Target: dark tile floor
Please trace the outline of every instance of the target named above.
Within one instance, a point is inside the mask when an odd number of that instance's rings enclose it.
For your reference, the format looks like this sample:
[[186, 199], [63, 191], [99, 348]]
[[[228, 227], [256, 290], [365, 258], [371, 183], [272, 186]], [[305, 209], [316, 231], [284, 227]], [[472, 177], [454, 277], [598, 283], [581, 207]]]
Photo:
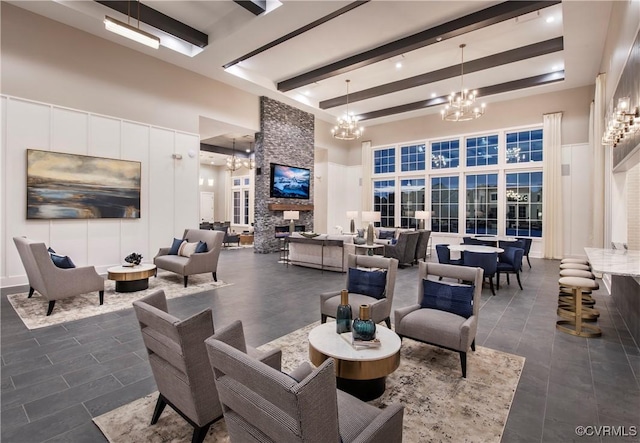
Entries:
[[[502, 442], [640, 441], [640, 437], [577, 436], [576, 426], [585, 426], [590, 434], [625, 431], [632, 434], [640, 425], [640, 353], [611, 300], [603, 289], [595, 293], [603, 336], [596, 339], [586, 339], [555, 332], [558, 261], [532, 259], [532, 270], [526, 266], [523, 275], [524, 290], [520, 291], [514, 281], [508, 287], [504, 282], [496, 296], [484, 288], [477, 344], [523, 356], [527, 359], [506, 426]], [[99, 442], [105, 440], [91, 418], [155, 391], [155, 386], [132, 309], [111, 313], [57, 326], [30, 331], [23, 325], [6, 299], [7, 290], [3, 290], [0, 302], [1, 340], [1, 440], [8, 443], [27, 442]], [[248, 342], [258, 346], [319, 319], [318, 293], [342, 287], [345, 275], [279, 264], [277, 254], [254, 254], [251, 249], [222, 251], [218, 275], [233, 285], [205, 293], [169, 300], [170, 310], [178, 316], [187, 316], [209, 307], [213, 309], [215, 323], [222, 326], [237, 318], [243, 321]], [[399, 269], [394, 308], [415, 302], [418, 267]], [[474, 377], [471, 365], [468, 377]]]

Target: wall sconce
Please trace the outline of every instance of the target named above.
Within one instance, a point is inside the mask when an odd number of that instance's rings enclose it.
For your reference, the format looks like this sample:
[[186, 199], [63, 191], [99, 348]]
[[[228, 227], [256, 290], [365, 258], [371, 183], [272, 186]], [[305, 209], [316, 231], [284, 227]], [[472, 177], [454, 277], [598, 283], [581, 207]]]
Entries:
[[214, 184], [214, 179], [208, 179], [207, 182], [208, 182], [208, 186], [212, 187]]
[[199, 179], [199, 184], [201, 187], [204, 183], [204, 180], [201, 176]]
[[612, 114], [609, 118], [603, 135], [602, 142], [603, 145], [611, 145], [615, 147], [623, 140], [625, 136], [634, 133], [640, 129], [640, 111], [638, 107], [630, 108], [630, 97], [623, 97], [618, 99], [618, 103]]
[[177, 153], [173, 153], [175, 154], [172, 154], [172, 158], [177, 160], [181, 160], [182, 159], [182, 155]]

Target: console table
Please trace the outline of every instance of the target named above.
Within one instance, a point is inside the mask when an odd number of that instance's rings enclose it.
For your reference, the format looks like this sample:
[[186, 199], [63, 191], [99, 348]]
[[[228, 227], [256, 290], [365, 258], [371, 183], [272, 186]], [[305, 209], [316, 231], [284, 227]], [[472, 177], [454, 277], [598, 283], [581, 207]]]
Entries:
[[[327, 270], [334, 270], [338, 267], [330, 265], [325, 267], [324, 260], [324, 251], [325, 247], [335, 247], [344, 248], [344, 242], [341, 240], [333, 240], [327, 239], [319, 240], [311, 238], [288, 237], [284, 239], [284, 247], [281, 248], [282, 255], [280, 259], [288, 264], [291, 263], [290, 252], [290, 243], [312, 244], [321, 248], [320, 261], [320, 268], [322, 271]], [[340, 267], [340, 272], [342, 272], [344, 268], [344, 254], [342, 254], [342, 263]], [[316, 264], [311, 262], [306, 262], [300, 261], [300, 263]]]

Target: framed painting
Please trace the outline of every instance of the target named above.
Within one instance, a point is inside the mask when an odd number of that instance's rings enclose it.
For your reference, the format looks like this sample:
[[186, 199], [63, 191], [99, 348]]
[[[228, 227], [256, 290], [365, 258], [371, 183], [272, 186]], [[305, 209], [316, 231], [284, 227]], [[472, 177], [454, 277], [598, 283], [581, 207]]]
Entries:
[[86, 219], [109, 218], [140, 218], [141, 162], [27, 149], [27, 219]]

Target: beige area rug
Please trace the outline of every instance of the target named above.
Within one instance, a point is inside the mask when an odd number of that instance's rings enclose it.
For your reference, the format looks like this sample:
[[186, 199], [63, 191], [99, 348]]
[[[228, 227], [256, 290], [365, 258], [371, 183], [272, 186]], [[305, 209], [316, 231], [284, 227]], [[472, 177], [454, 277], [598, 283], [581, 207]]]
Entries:
[[[402, 343], [400, 367], [387, 378], [387, 388], [382, 397], [370, 403], [382, 408], [391, 403], [398, 402], [405, 406], [403, 442], [500, 442], [525, 359], [519, 356], [481, 347], [468, 355], [468, 378], [462, 379], [458, 353], [447, 351], [406, 339]], [[110, 442], [165, 442], [190, 441], [193, 429], [176, 413], [168, 406], [155, 426], [149, 425], [157, 397], [155, 393], [94, 418], [95, 422]], [[318, 324], [314, 323], [264, 345], [261, 349], [280, 347], [283, 351], [283, 370], [289, 371], [308, 358], [308, 331]], [[210, 428], [205, 442], [229, 442], [223, 419]]]
[[159, 289], [163, 289], [168, 299], [175, 298], [219, 288], [230, 285], [220, 280], [214, 282], [211, 273], [189, 276], [188, 287], [184, 288], [182, 276], [174, 273], [160, 271], [157, 277], [149, 277], [149, 289], [130, 293], [115, 293], [115, 282], [111, 280], [105, 280], [104, 304], [99, 306], [99, 297], [97, 292], [77, 296], [57, 301], [51, 315], [46, 317], [48, 301], [36, 291], [32, 298], [28, 298], [28, 293], [12, 294], [8, 296], [9, 301], [28, 329], [35, 329], [125, 309], [133, 307], [131, 302]]

